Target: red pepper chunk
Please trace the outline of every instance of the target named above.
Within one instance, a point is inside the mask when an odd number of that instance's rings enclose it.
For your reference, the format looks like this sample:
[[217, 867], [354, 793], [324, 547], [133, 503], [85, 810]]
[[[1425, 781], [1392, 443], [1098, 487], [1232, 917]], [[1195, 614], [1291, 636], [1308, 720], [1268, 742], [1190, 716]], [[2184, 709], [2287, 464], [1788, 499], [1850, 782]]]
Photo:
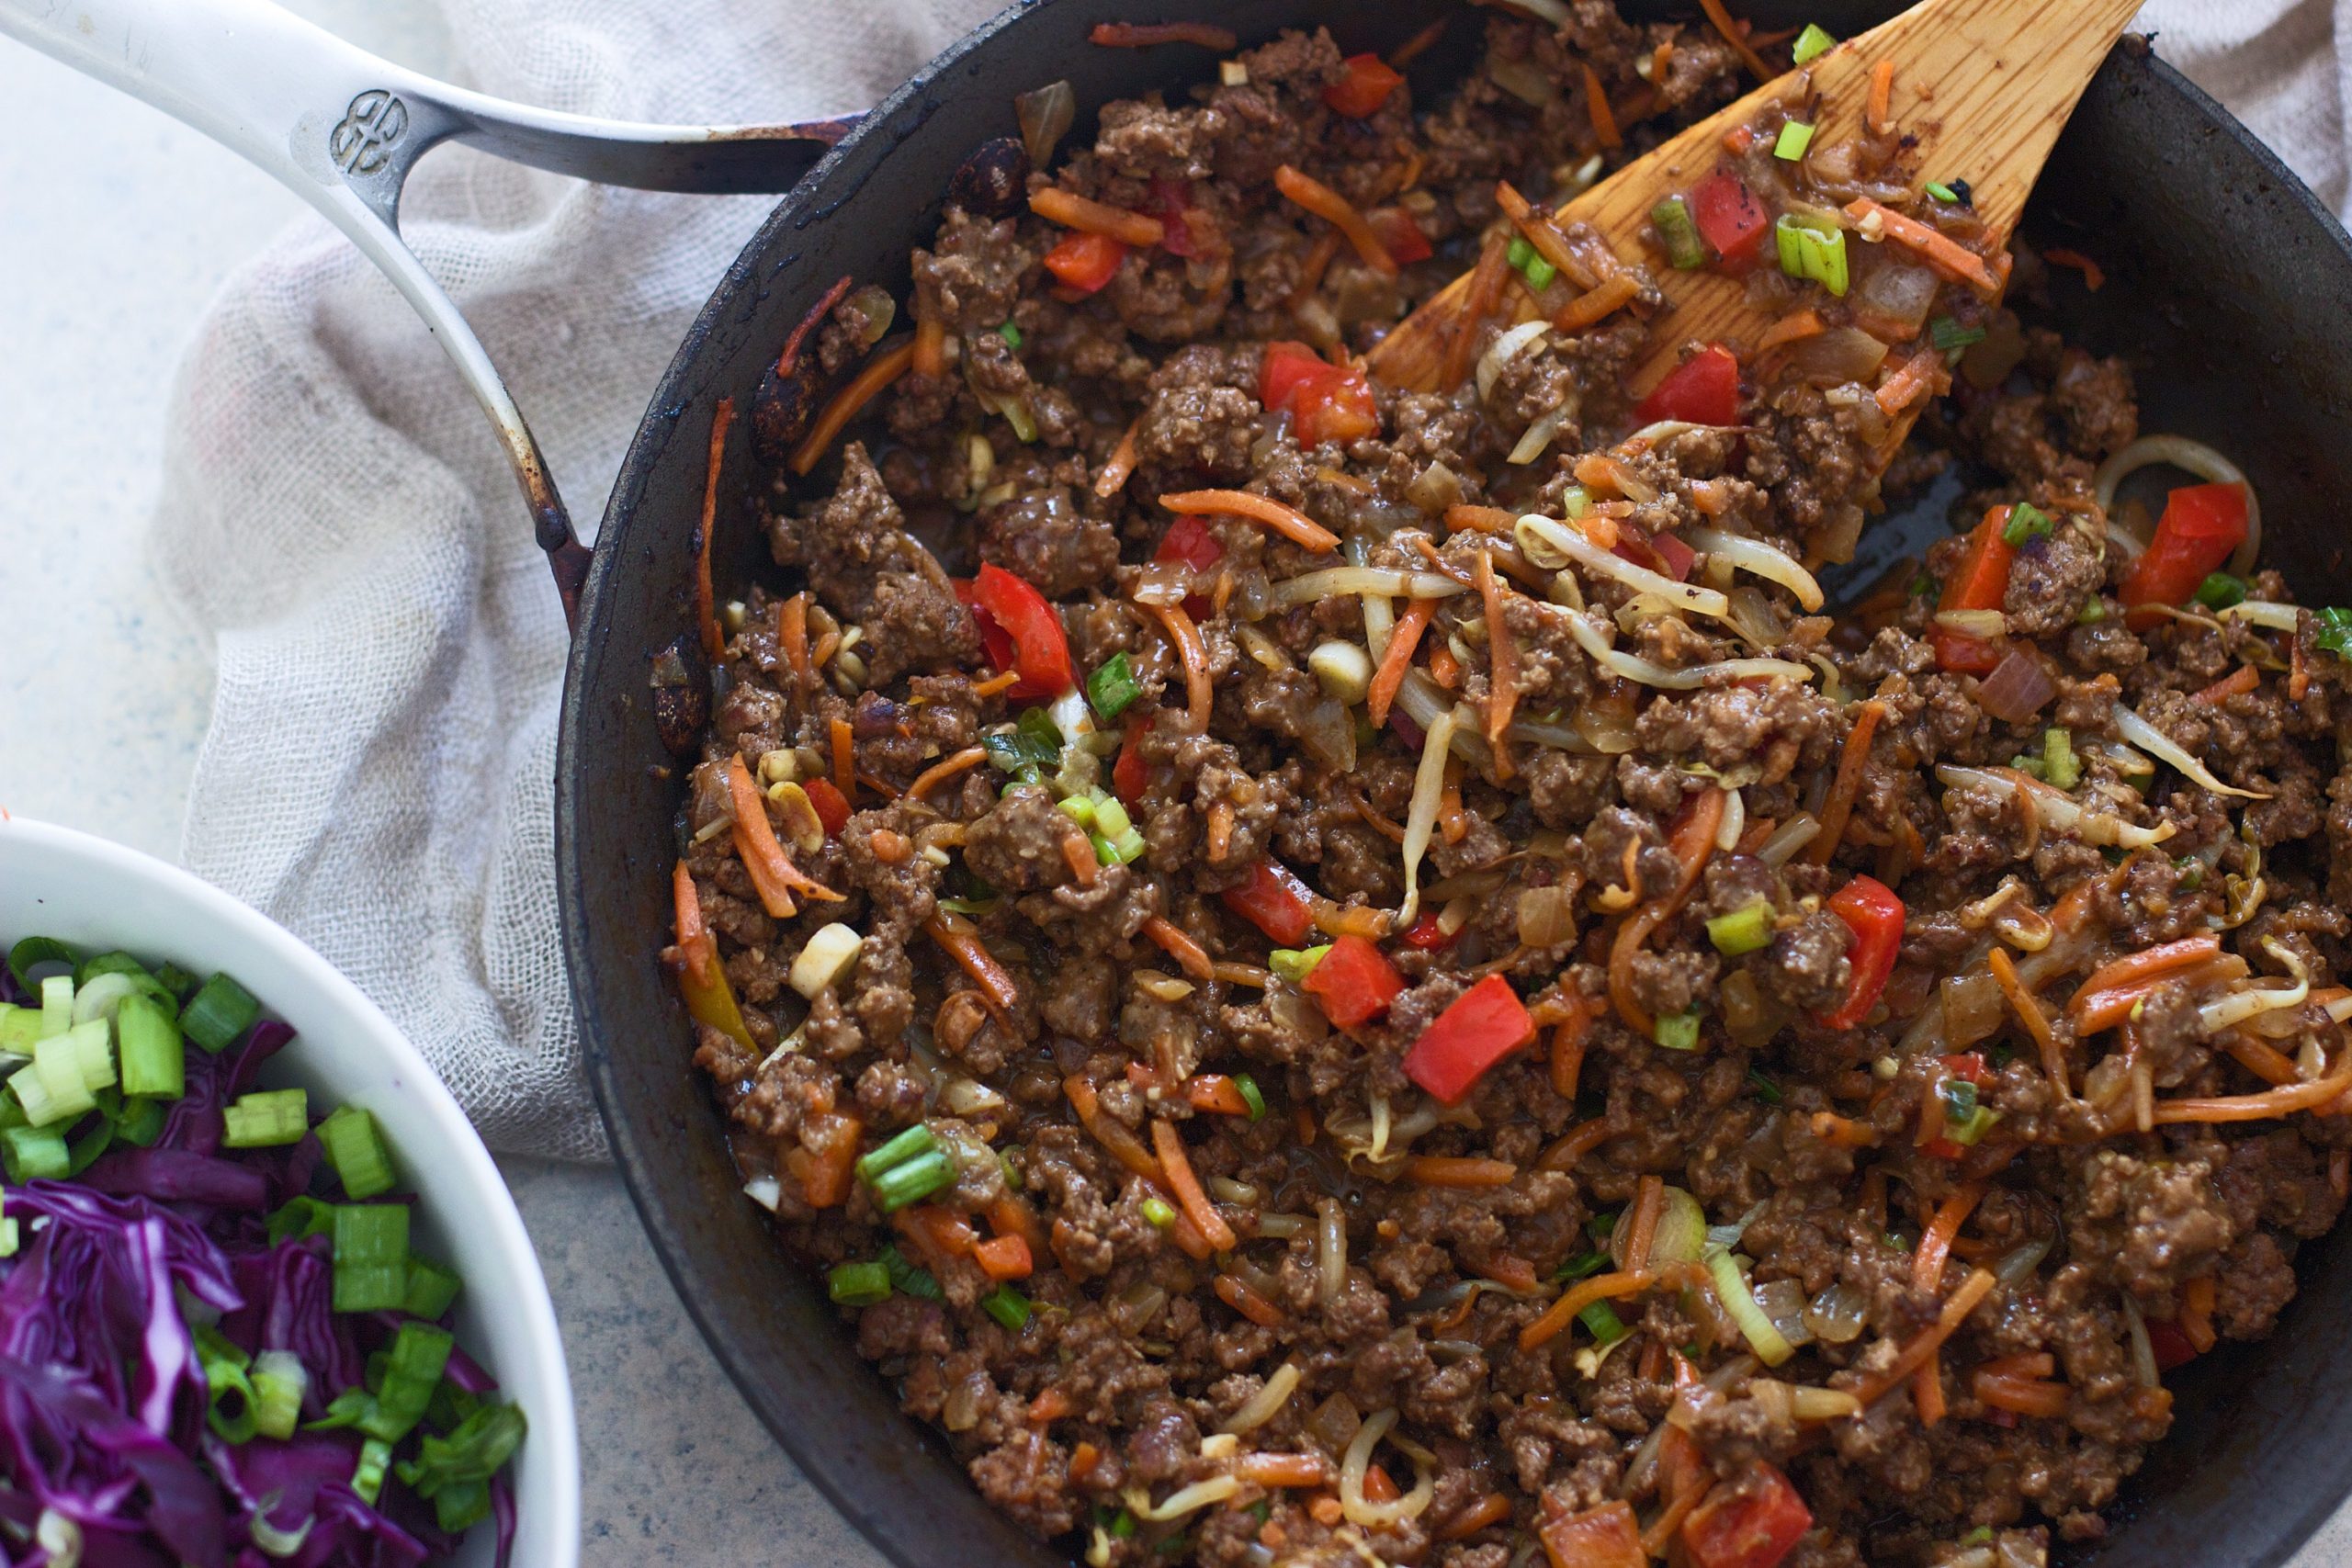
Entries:
[[819, 776], [811, 776], [802, 786], [828, 837], [837, 837], [846, 825], [852, 814], [851, 805], [833, 782]]
[[1123, 746], [1114, 766], [1112, 773], [1114, 791], [1124, 805], [1133, 807], [1140, 801], [1148, 784], [1148, 772], [1141, 755], [1141, 737], [1148, 723], [1145, 715], [1136, 715], [1129, 719]]
[[1813, 1526], [1813, 1516], [1804, 1499], [1783, 1474], [1768, 1461], [1757, 1461], [1753, 1472], [1717, 1487], [1693, 1509], [1682, 1527], [1681, 1540], [1695, 1568], [1776, 1568]]
[[1293, 416], [1301, 446], [1311, 448], [1328, 440], [1345, 444], [1379, 432], [1379, 418], [1369, 383], [1362, 368], [1330, 365], [1304, 344], [1278, 341], [1268, 345], [1261, 364], [1260, 401], [1270, 412], [1287, 412]]
[[1714, 343], [1676, 367], [1641, 400], [1635, 415], [1644, 424], [1671, 419], [1721, 427], [1736, 423], [1739, 397], [1739, 364], [1730, 348]]
[[1724, 271], [1744, 271], [1761, 258], [1770, 220], [1763, 206], [1738, 177], [1721, 172], [1709, 175], [1689, 193], [1687, 199], [1694, 223], [1702, 240], [1714, 251]]
[[1339, 936], [1300, 985], [1302, 989], [1316, 999], [1328, 1019], [1341, 1028], [1355, 1028], [1385, 1012], [1405, 986], [1402, 977], [1376, 945], [1362, 936]]
[[2160, 1372], [2171, 1371], [2195, 1359], [2198, 1353], [2186, 1333], [2176, 1322], [2169, 1320], [2148, 1320], [2145, 1325], [2156, 1366]]
[[1849, 989], [1844, 1002], [1817, 1019], [1822, 1027], [1836, 1030], [1855, 1028], [1866, 1018], [1885, 989], [1901, 946], [1905, 913], [1904, 903], [1893, 891], [1872, 877], [1859, 874], [1830, 898], [1828, 907], [1849, 928], [1854, 938], [1848, 954], [1850, 966]]
[[1441, 912], [1430, 909], [1422, 913], [1412, 927], [1403, 933], [1399, 939], [1408, 946], [1422, 951], [1434, 951], [1448, 945], [1453, 938], [1442, 930]]
[[1367, 220], [1392, 258], [1402, 265], [1426, 259], [1433, 254], [1430, 241], [1409, 215], [1399, 208], [1381, 208], [1368, 214]]
[[[2005, 504], [1991, 508], [1970, 536], [1959, 566], [1944, 584], [1938, 604], [1939, 612], [1962, 610], [1997, 610], [2003, 605], [2015, 549], [2002, 537], [2014, 509]], [[2003, 652], [1996, 643], [1936, 625], [1929, 637], [1939, 666], [1947, 671], [1986, 674], [1997, 667]]]
[[1405, 78], [1374, 53], [1366, 52], [1348, 57], [1344, 62], [1345, 73], [1341, 80], [1326, 87], [1322, 96], [1326, 104], [1340, 115], [1363, 119], [1377, 111]]
[[1155, 560], [1181, 562], [1196, 572], [1206, 570], [1222, 558], [1224, 547], [1200, 517], [1180, 514], [1169, 527], [1155, 553]]
[[1189, 219], [1192, 209], [1190, 183], [1157, 175], [1151, 181], [1149, 197], [1140, 210], [1148, 216], [1159, 219], [1163, 227], [1161, 248], [1179, 258], [1189, 258], [1198, 254], [1199, 245], [1192, 232]]
[[1659, 559], [1663, 572], [1678, 581], [1686, 581], [1696, 558], [1696, 552], [1672, 534], [1662, 533], [1653, 536], [1650, 542], [1651, 550]]
[[1638, 1521], [1630, 1505], [1621, 1499], [1574, 1514], [1548, 1519], [1537, 1530], [1552, 1563], [1560, 1568], [1649, 1568], [1650, 1557], [1642, 1546]]
[[2118, 596], [2129, 611], [2127, 626], [2141, 630], [2165, 618], [2157, 611], [2141, 606], [2186, 604], [2209, 575], [2222, 569], [2247, 536], [2248, 517], [2244, 486], [2231, 482], [2179, 488], [2171, 491], [2151, 544], [2132, 566]]
[[1117, 272], [1127, 253], [1127, 245], [1108, 236], [1086, 232], [1071, 232], [1044, 256], [1044, 265], [1061, 283], [1084, 294], [1092, 294], [1106, 285]]
[[[1006, 694], [1014, 699], [1056, 697], [1076, 685], [1064, 627], [1051, 603], [1024, 580], [991, 563], [983, 563], [967, 591], [958, 591], [978, 620], [991, 658], [1004, 669], [1006, 656], [1021, 679]], [[1004, 641], [1001, 644], [987, 636], [991, 626]]]
[[1272, 942], [1293, 948], [1304, 942], [1314, 928], [1311, 897], [1304, 886], [1287, 868], [1269, 858], [1254, 863], [1247, 881], [1220, 894], [1227, 908], [1257, 928]]
[[1534, 1039], [1535, 1024], [1510, 983], [1498, 973], [1480, 980], [1445, 1010], [1419, 1038], [1404, 1058], [1403, 1070], [1415, 1083], [1447, 1105], [1457, 1104], [1497, 1061]]
[[1980, 1089], [1991, 1087], [1996, 1079], [1981, 1052], [1942, 1055], [1941, 1060], [1949, 1077], [1960, 1078]]

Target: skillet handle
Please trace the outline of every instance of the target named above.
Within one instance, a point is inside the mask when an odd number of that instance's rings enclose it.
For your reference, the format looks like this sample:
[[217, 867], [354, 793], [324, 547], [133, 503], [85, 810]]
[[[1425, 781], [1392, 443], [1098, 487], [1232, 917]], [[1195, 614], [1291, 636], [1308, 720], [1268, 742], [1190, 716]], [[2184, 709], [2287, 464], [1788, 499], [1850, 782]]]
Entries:
[[571, 626], [590, 555], [578, 537], [537, 442], [487, 353], [450, 298], [400, 239], [397, 210], [403, 180], [426, 151], [451, 139], [529, 165], [607, 183], [690, 193], [787, 191], [848, 129], [848, 120], [779, 127], [678, 127], [606, 120], [539, 109], [447, 85], [364, 51], [264, 0], [0, 0], [0, 30], [177, 118], [276, 176], [338, 226], [389, 277], [437, 337], [494, 426], [518, 479]]

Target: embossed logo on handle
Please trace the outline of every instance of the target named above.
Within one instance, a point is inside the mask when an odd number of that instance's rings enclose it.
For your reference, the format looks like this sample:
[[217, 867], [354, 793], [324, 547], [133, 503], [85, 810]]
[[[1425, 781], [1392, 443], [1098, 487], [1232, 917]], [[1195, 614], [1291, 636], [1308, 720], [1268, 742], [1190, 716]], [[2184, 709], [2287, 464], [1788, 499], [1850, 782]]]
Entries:
[[336, 165], [350, 175], [368, 175], [382, 171], [389, 164], [390, 149], [399, 141], [408, 126], [409, 113], [402, 101], [387, 89], [369, 89], [352, 99], [345, 118], [334, 127], [330, 135], [330, 153]]

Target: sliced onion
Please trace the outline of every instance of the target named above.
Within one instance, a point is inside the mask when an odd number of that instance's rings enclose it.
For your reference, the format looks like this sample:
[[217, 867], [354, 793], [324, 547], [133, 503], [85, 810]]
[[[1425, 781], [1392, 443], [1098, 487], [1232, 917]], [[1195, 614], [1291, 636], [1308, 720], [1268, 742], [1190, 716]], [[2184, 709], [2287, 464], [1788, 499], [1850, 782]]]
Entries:
[[1746, 807], [1743, 786], [1726, 786], [1725, 808], [1714, 840], [1715, 848], [1720, 852], [1730, 853], [1746, 832]]
[[1712, 425], [1687, 420], [1670, 419], [1654, 422], [1632, 433], [1617, 445], [1616, 451], [1622, 455], [1635, 456], [1669, 438], [1691, 432], [1741, 429], [1737, 424]]
[[1335, 1306], [1346, 1296], [1348, 1246], [1344, 1212], [1337, 1198], [1326, 1197], [1317, 1201], [1318, 1230], [1317, 1260], [1318, 1300], [1326, 1308]]
[[1533, 513], [1521, 516], [1513, 532], [1522, 552], [1538, 568], [1554, 570], [1573, 562], [1593, 575], [1612, 578], [1639, 593], [1649, 593], [1692, 613], [1721, 619], [1728, 611], [1728, 601], [1721, 592], [1678, 581], [1637, 565], [1597, 545], [1572, 525]]
[[1549, 322], [1541, 319], [1514, 326], [1502, 333], [1481, 357], [1475, 372], [1479, 396], [1482, 401], [1489, 396], [1494, 383], [1503, 368], [1514, 358], [1538, 342], [1549, 329]]
[[1939, 998], [1944, 1021], [1944, 1040], [1948, 1046], [1962, 1049], [1996, 1032], [2007, 1020], [2007, 1000], [1997, 980], [1988, 968], [1946, 978], [1940, 982]]
[[1193, 586], [1192, 567], [1180, 560], [1150, 562], [1138, 569], [1130, 595], [1136, 603], [1167, 605], [1180, 604], [1192, 593]]
[[1655, 1269], [1699, 1261], [1707, 1243], [1707, 1227], [1703, 1211], [1690, 1192], [1675, 1185], [1664, 1188], [1665, 1200], [1645, 1259], [1620, 1259], [1621, 1267]]
[[1801, 1284], [1793, 1279], [1781, 1279], [1753, 1288], [1753, 1294], [1758, 1306], [1788, 1343], [1800, 1348], [1816, 1337], [1805, 1318], [1805, 1303]]
[[1347, 1520], [1367, 1529], [1417, 1517], [1428, 1507], [1434, 1495], [1434, 1477], [1427, 1464], [1416, 1460], [1417, 1482], [1408, 1493], [1388, 1503], [1374, 1504], [1363, 1496], [1363, 1483], [1375, 1446], [1398, 1419], [1397, 1409], [1389, 1406], [1366, 1418], [1345, 1450], [1339, 1483], [1340, 1497]]
[[1507, 462], [1521, 467], [1532, 462], [1551, 445], [1560, 430], [1577, 412], [1574, 405], [1564, 402], [1534, 419], [1523, 433], [1508, 456]]
[[1720, 1300], [1757, 1356], [1768, 1366], [1781, 1366], [1794, 1355], [1795, 1349], [1757, 1303], [1733, 1255], [1724, 1247], [1709, 1247], [1704, 1261]]
[[1076, 113], [1075, 93], [1068, 80], [1060, 80], [1015, 97], [1015, 109], [1024, 145], [1033, 168], [1041, 171], [1048, 166], [1058, 142], [1074, 123]]
[[1758, 848], [1756, 855], [1766, 863], [1776, 867], [1784, 865], [1820, 832], [1822, 824], [1812, 813], [1801, 811], [1776, 828]]
[[1870, 268], [1854, 287], [1854, 306], [1883, 320], [1898, 343], [1916, 337], [1928, 317], [1940, 286], [1940, 278], [1928, 268], [1893, 264]]
[[1864, 1327], [1869, 1301], [1868, 1292], [1841, 1280], [1834, 1281], [1809, 1303], [1804, 1310], [1805, 1325], [1816, 1337], [1830, 1344], [1847, 1344], [1859, 1337]]
[[1792, 1392], [1791, 1411], [1792, 1418], [1801, 1423], [1815, 1423], [1859, 1416], [1864, 1408], [1858, 1396], [1849, 1391], [1799, 1384]]
[[1432, 461], [1406, 487], [1406, 498], [1423, 513], [1433, 516], [1442, 514], [1450, 506], [1463, 502], [1464, 492], [1460, 479], [1445, 463]]
[[2291, 633], [2298, 631], [2300, 612], [2296, 605], [2248, 600], [2216, 612], [2217, 618], [2224, 620], [2236, 619], [2274, 631]]
[[1567, 620], [1571, 633], [1581, 648], [1598, 664], [1628, 680], [1667, 690], [1692, 690], [1716, 678], [1729, 682], [1753, 678], [1789, 679], [1803, 682], [1810, 682], [1813, 671], [1809, 666], [1769, 659], [1737, 659], [1673, 670], [1611, 648], [1606, 637], [1587, 615], [1571, 613]]
[[1572, 716], [1572, 726], [1595, 752], [1604, 755], [1621, 755], [1634, 749], [1636, 716], [1630, 705], [1608, 700], [1580, 705]]
[[742, 1190], [752, 1201], [774, 1213], [779, 1211], [782, 1196], [780, 1181], [774, 1175], [761, 1175], [753, 1178], [744, 1185]]
[[2058, 694], [2056, 685], [2039, 660], [2023, 649], [2012, 649], [1987, 677], [1979, 683], [1977, 694], [1979, 704], [1988, 715], [2004, 723], [2020, 723], [2037, 713]]
[[1490, 57], [1487, 62], [1487, 73], [1494, 84], [1532, 107], [1542, 109], [1557, 99], [1558, 86], [1532, 59], [1525, 57], [1507, 58], [1498, 54]]
[[1556, 885], [1522, 890], [1516, 905], [1516, 930], [1521, 944], [1538, 950], [1554, 947], [1574, 940], [1577, 932], [1577, 915], [1575, 903], [1568, 886]]
[[1808, 613], [1820, 610], [1825, 603], [1825, 593], [1815, 579], [1792, 557], [1758, 540], [1709, 527], [1686, 527], [1679, 532], [1683, 541], [1694, 549], [1726, 561], [1737, 569], [1788, 588]]
[[1307, 708], [1300, 721], [1298, 737], [1302, 749], [1318, 764], [1341, 775], [1353, 773], [1357, 760], [1357, 734], [1354, 719], [1349, 708], [1332, 697], [1323, 696]]
[[1263, 1425], [1280, 1412], [1302, 1381], [1303, 1373], [1296, 1364], [1286, 1361], [1269, 1377], [1261, 1389], [1218, 1427], [1219, 1433], [1245, 1434]]
[[1259, 1234], [1268, 1237], [1286, 1240], [1306, 1231], [1311, 1223], [1305, 1215], [1276, 1213], [1261, 1213], [1257, 1215], [1254, 1222]]
[[[1371, 658], [1375, 663], [1385, 655], [1394, 623], [1394, 607], [1391, 595], [1374, 590], [1362, 594], [1367, 647]], [[1342, 548], [1352, 568], [1363, 569], [1368, 559], [1370, 543], [1360, 532], [1349, 536]]]
[[1419, 599], [1442, 599], [1468, 592], [1467, 586], [1448, 576], [1431, 572], [1417, 572], [1349, 565], [1309, 571], [1274, 584], [1270, 597], [1276, 605], [1290, 606], [1343, 595], [1376, 595]]
[[2160, 1375], [2143, 1315], [2133, 1295], [2128, 1290], [2120, 1292], [2121, 1309], [2126, 1324], [2136, 1381], [2144, 1388], [2153, 1389], [2160, 1386]]
[[2229, 570], [2242, 577], [2251, 572], [2262, 538], [2258, 497], [2243, 471], [2213, 447], [2187, 437], [2171, 434], [2144, 435], [2109, 457], [2098, 469], [2094, 479], [2095, 494], [2103, 511], [2112, 512], [2115, 494], [2123, 479], [2139, 468], [2161, 462], [2181, 468], [2212, 483], [2234, 483], [2243, 487], [2247, 511], [2247, 534], [2232, 557]]
[[2006, 615], [1998, 609], [1938, 611], [1934, 617], [1935, 624], [1944, 629], [1976, 637], [1990, 639], [2005, 636], [2008, 630]]
[[1801, 341], [1789, 352], [1788, 368], [1797, 376], [1819, 385], [1827, 386], [1868, 381], [1875, 374], [1888, 354], [1886, 344], [1856, 327], [1833, 328]]
[[2254, 800], [2272, 799], [2272, 795], [2248, 791], [2224, 784], [2211, 774], [2202, 762], [2134, 711], [2119, 704], [2111, 710], [2116, 728], [2124, 739], [2167, 764], [2202, 788], [2218, 795]]
[[[1975, 788], [2005, 797], [2023, 794], [2043, 825], [2064, 831], [2073, 831], [2086, 843], [2132, 849], [2147, 847], [2169, 840], [2177, 829], [2169, 820], [2153, 829], [2135, 826], [2110, 813], [2086, 809], [2064, 793], [2027, 777], [1992, 770], [1940, 764], [1935, 769], [1938, 779], [1951, 788]], [[2059, 948], [2054, 944], [2037, 959]]]
[[1422, 755], [1417, 772], [1402, 847], [1406, 893], [1394, 924], [1399, 931], [1409, 927], [1415, 920], [1419, 905], [1419, 868], [1431, 837], [1444, 788], [1444, 773], [1456, 724], [1452, 709], [1437, 714], [1427, 727]]
[[2031, 1276], [2052, 1249], [2056, 1235], [2054, 1231], [2050, 1235], [2025, 1242], [2003, 1254], [1994, 1264], [1994, 1271], [2003, 1285], [2014, 1287]]
[[1152, 1503], [1148, 1489], [1139, 1485], [1128, 1487], [1122, 1495], [1129, 1511], [1139, 1519], [1156, 1523], [1182, 1518], [1199, 1509], [1227, 1500], [1241, 1490], [1242, 1481], [1237, 1476], [1224, 1473], [1185, 1485], [1157, 1505]]

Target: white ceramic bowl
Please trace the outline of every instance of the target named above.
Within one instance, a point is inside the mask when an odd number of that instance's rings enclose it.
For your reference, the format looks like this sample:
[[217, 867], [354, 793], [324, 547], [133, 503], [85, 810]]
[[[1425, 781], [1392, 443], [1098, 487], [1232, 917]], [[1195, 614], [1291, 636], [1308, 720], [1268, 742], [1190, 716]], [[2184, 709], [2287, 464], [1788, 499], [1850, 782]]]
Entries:
[[[327, 1105], [356, 1104], [374, 1112], [390, 1144], [403, 1187], [419, 1192], [418, 1249], [451, 1264], [466, 1282], [456, 1317], [459, 1342], [523, 1408], [530, 1427], [513, 1470], [519, 1523], [514, 1561], [521, 1568], [575, 1568], [579, 1559], [580, 1472], [574, 1414], [560, 1334], [544, 1279], [518, 1213], [483, 1144], [424, 1059], [377, 1007], [316, 953], [266, 918], [182, 870], [105, 840], [44, 824], [0, 818], [0, 950], [27, 935], [45, 934], [89, 951], [124, 950], [149, 961], [170, 960], [198, 975], [230, 972], [299, 1032], [262, 1075], [266, 1083], [303, 1086]], [[458, 1563], [482, 1568], [492, 1562], [492, 1531], [487, 1523], [471, 1532]]]

